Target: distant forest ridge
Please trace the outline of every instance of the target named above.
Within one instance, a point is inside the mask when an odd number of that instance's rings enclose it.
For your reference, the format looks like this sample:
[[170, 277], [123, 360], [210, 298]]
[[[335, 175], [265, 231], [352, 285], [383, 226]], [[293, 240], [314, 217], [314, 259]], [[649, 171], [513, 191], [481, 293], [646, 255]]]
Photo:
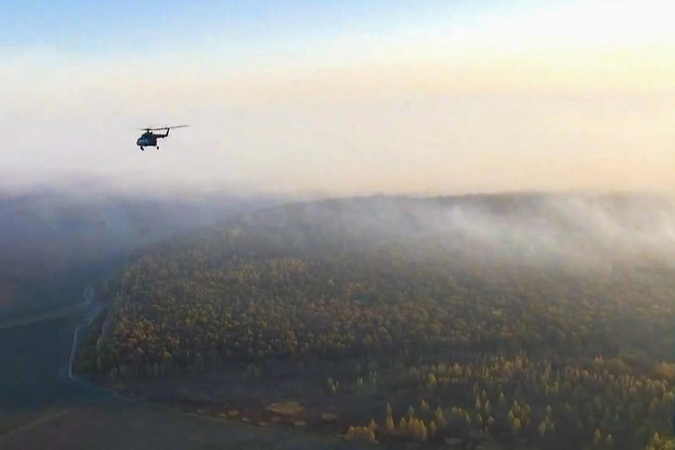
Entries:
[[511, 257], [531, 256], [536, 259], [542, 256], [586, 261], [618, 257], [659, 257], [671, 261], [675, 255], [675, 203], [669, 198], [650, 195], [624, 194], [597, 195], [516, 193], [433, 197], [379, 196], [344, 198], [289, 203], [262, 208], [236, 215], [187, 239], [197, 246], [200, 241], [213, 243], [213, 238], [226, 230], [240, 230], [252, 246], [257, 239], [260, 248], [265, 244], [268, 252], [275, 248], [274, 241], [284, 240], [283, 249], [326, 249], [332, 246], [344, 248], [344, 242], [361, 242], [361, 249], [381, 245], [405, 245], [417, 247], [419, 254], [426, 244], [437, 250], [439, 245], [449, 250], [488, 255], [505, 252]]
[[[176, 240], [203, 245], [213, 245], [210, 235], [221, 235], [223, 230], [242, 229], [251, 244], [268, 252], [283, 247], [284, 252], [357, 248], [363, 250], [377, 246], [395, 245], [406, 246], [407, 255], [428, 258], [431, 250], [445, 249], [459, 255], [482, 255], [486, 258], [507, 254], [511, 259], [526, 256], [536, 263], [541, 256], [589, 261], [603, 260], [607, 255], [644, 255], [664, 257], [670, 262], [675, 251], [675, 208], [672, 199], [651, 195], [625, 194], [595, 195], [527, 193], [482, 194], [433, 197], [394, 196], [373, 196], [305, 201], [290, 201], [277, 198], [248, 198], [225, 193], [156, 197], [139, 192], [138, 197], [81, 191], [71, 192], [55, 189], [14, 195], [0, 194], [0, 311], [30, 304], [38, 305], [64, 295], [64, 288], [54, 288], [70, 278], [68, 291], [81, 288], [82, 280], [89, 279], [92, 265], [117, 261]], [[358, 246], [344, 247], [347, 242], [357, 242]]]
[[568, 212], [574, 212], [572, 208], [588, 208], [614, 219], [634, 219], [628, 223], [644, 222], [651, 218], [675, 215], [675, 200], [664, 196], [632, 194], [600, 194], [596, 195], [541, 193], [498, 193], [494, 194], [470, 194], [459, 196], [447, 196], [425, 197], [380, 195], [293, 202], [256, 210], [246, 214], [250, 218], [260, 218], [269, 214], [292, 212], [307, 214], [318, 213], [338, 216], [353, 213], [376, 215], [381, 213], [380, 219], [390, 218], [409, 219], [416, 217], [410, 214], [429, 212], [432, 208], [438, 211], [447, 211], [453, 209], [459, 209], [506, 217], [547, 217], [551, 220], [557, 219], [556, 213], [564, 212], [563, 208], [568, 208]]

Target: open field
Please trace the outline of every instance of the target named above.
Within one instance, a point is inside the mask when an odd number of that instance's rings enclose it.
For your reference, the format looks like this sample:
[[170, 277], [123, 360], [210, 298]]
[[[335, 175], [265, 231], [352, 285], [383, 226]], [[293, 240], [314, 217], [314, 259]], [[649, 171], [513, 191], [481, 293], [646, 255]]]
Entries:
[[0, 436], [0, 448], [8, 450], [29, 450], [47, 448], [58, 450], [72, 450], [87, 449], [106, 450], [159, 448], [168, 450], [201, 449], [237, 450], [260, 449], [277, 449], [282, 450], [301, 449], [335, 449], [358, 448], [339, 439], [286, 432], [278, 429], [258, 427], [230, 421], [218, 420], [150, 406], [137, 404], [125, 407], [78, 406], [67, 409], [42, 412], [40, 416], [22, 422]]

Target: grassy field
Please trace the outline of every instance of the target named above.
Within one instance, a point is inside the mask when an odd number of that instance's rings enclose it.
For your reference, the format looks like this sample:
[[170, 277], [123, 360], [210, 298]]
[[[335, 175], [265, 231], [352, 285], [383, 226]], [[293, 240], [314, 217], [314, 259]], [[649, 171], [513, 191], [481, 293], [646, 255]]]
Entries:
[[[261, 427], [198, 415], [189, 415], [182, 412], [147, 405], [136, 404], [126, 407], [107, 407], [81, 406], [65, 409], [51, 409], [34, 414], [11, 418], [0, 416], [0, 448], [8, 450], [38, 449], [69, 450], [89, 449], [104, 450], [141, 450], [154, 449], [175, 450], [196, 449], [242, 450], [265, 449], [294, 450], [315, 449], [319, 450], [360, 448], [339, 439], [283, 431], [272, 427]], [[5, 425], [12, 420], [11, 428]]]

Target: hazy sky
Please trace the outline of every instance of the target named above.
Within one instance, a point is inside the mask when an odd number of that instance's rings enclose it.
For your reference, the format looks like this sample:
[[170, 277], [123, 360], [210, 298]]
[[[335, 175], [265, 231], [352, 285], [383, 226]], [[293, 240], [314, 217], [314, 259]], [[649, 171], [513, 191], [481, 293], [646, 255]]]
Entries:
[[[362, 0], [155, 1], [6, 0], [0, 3], [0, 184], [8, 185], [68, 179], [80, 175], [159, 189], [162, 185], [243, 186], [260, 190], [338, 194], [381, 192], [446, 193], [531, 189], [629, 189], [675, 191], [675, 5], [666, 0], [564, 1], [508, 1]], [[177, 130], [156, 150], [139, 151], [135, 144], [139, 127], [189, 123], [191, 128]]]

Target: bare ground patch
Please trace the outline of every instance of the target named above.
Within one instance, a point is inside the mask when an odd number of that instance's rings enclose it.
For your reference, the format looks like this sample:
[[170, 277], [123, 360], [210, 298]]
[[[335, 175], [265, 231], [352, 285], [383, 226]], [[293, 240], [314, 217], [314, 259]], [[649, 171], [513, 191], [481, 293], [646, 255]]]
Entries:
[[[288, 430], [303, 430], [302, 434], [329, 437], [343, 436], [351, 425], [368, 425], [372, 417], [383, 427], [387, 398], [371, 386], [357, 386], [352, 370], [339, 363], [323, 362], [306, 366], [300, 370], [293, 364], [279, 364], [259, 377], [252, 377], [246, 374], [245, 367], [233, 366], [226, 370], [206, 374], [175, 377], [169, 379], [147, 380], [113, 384], [116, 389], [124, 395], [145, 401], [175, 408], [187, 413], [209, 417], [223, 421], [228, 420], [265, 428], [280, 428]], [[331, 392], [326, 382], [330, 378], [340, 385], [338, 392]], [[113, 386], [107, 380], [106, 385]]]

